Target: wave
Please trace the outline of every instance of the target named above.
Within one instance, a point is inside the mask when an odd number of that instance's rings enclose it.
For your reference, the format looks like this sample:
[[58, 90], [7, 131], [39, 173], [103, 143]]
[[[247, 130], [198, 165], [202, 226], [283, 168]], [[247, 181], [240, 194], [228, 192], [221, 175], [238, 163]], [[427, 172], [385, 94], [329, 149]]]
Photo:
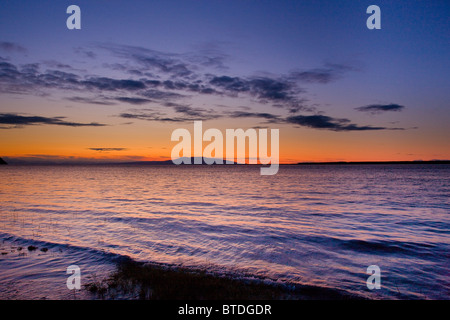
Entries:
[[411, 242], [391, 241], [372, 241], [353, 239], [349, 240], [333, 239], [334, 242], [339, 246], [345, 249], [348, 249], [359, 252], [367, 252], [376, 253], [380, 255], [389, 254], [400, 254], [417, 256], [418, 255], [436, 255], [439, 248], [436, 244], [418, 243]]
[[[199, 265], [191, 266], [180, 263], [164, 263], [153, 261], [138, 261], [128, 256], [88, 247], [77, 246], [69, 244], [58, 243], [27, 238], [4, 233], [0, 233], [0, 238], [4, 244], [8, 243], [14, 246], [20, 246], [24, 247], [33, 246], [38, 250], [43, 248], [47, 248], [49, 252], [58, 252], [63, 253], [66, 259], [72, 261], [73, 257], [86, 263], [101, 265], [115, 265], [118, 271], [123, 265], [134, 264], [138, 264], [150, 268], [154, 267], [159, 269], [172, 270], [178, 272], [185, 272], [186, 276], [198, 274], [202, 274], [215, 277], [220, 281], [220, 279], [228, 279], [238, 281], [242, 281], [242, 284], [257, 283], [270, 287], [276, 288], [280, 288], [286, 292], [290, 293], [291, 297], [296, 296], [300, 296], [307, 299], [311, 298], [326, 299], [364, 299], [364, 297], [355, 293], [332, 287], [313, 285], [293, 281], [250, 272], [212, 264]], [[25, 277], [39, 278], [40, 274], [44, 274], [50, 272], [55, 272], [51, 261], [46, 270], [42, 264], [37, 265], [40, 267], [31, 275], [25, 275]], [[34, 263], [27, 260], [25, 263], [32, 265]], [[67, 261], [67, 265], [72, 264]], [[37, 288], [36, 292], [40, 292]]]
[[32, 246], [38, 249], [42, 248], [46, 248], [58, 252], [64, 252], [80, 256], [82, 258], [99, 261], [105, 261], [111, 263], [116, 263], [129, 258], [128, 256], [109, 252], [104, 250], [100, 250], [88, 247], [77, 246], [69, 244], [58, 243], [39, 240], [21, 237], [5, 233], [0, 233], [0, 239], [4, 242], [8, 242], [13, 243], [18, 246], [28, 247]]

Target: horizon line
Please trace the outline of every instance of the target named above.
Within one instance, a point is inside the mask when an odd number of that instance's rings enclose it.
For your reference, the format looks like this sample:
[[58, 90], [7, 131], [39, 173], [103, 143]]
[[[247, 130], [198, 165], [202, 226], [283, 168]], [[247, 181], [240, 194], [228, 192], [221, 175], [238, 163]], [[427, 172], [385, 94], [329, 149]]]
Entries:
[[[171, 159], [167, 160], [151, 160], [129, 161], [124, 160], [122, 161], [71, 161], [63, 160], [59, 161], [45, 160], [38, 161], [28, 160], [19, 160], [16, 162], [13, 157], [5, 157], [8, 161], [3, 161], [8, 165], [175, 165]], [[280, 165], [334, 165], [357, 164], [450, 164], [450, 159], [433, 159], [431, 160], [387, 160], [379, 161], [375, 160], [361, 161], [305, 161], [289, 162], [277, 163]], [[221, 159], [224, 163], [220, 164], [215, 163], [211, 165], [253, 165], [263, 166], [265, 165], [260, 163], [252, 164], [239, 162], [227, 163], [225, 159]], [[191, 159], [200, 158], [204, 159], [207, 157], [191, 157]], [[197, 165], [193, 163], [187, 164], [182, 163], [185, 165]], [[221, 158], [209, 158], [219, 160]], [[200, 165], [207, 165], [209, 164], [203, 163]], [[12, 159], [13, 162], [8, 162]]]

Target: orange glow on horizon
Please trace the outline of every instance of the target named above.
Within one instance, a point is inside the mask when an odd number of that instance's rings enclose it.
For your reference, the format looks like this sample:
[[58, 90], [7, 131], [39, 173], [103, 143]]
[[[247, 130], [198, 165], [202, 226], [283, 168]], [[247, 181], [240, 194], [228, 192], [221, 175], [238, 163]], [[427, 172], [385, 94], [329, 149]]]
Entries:
[[[177, 126], [158, 123], [139, 122], [132, 125], [114, 125], [97, 128], [93, 127], [77, 128], [57, 126], [31, 126], [0, 131], [0, 157], [13, 158], [34, 158], [77, 161], [115, 161], [119, 162], [138, 161], [162, 161], [171, 159], [171, 150], [178, 142], [170, 140], [171, 134]], [[338, 132], [305, 128], [286, 127], [280, 127], [280, 156], [279, 163], [351, 161], [402, 161], [425, 160], [450, 160], [450, 150], [449, 144], [445, 135], [438, 134], [431, 129], [427, 131], [414, 130], [375, 132]], [[223, 130], [230, 124], [217, 122], [211, 124]], [[192, 123], [183, 126], [191, 130]], [[203, 148], [210, 143], [204, 141]], [[243, 127], [235, 124], [236, 128]], [[218, 153], [217, 158], [222, 156]]]

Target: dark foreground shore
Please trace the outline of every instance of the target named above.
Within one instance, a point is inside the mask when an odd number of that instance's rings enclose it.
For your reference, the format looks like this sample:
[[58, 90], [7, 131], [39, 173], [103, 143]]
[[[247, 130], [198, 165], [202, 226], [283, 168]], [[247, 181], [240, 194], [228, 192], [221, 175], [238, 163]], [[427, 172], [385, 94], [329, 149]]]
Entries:
[[[174, 265], [138, 262], [128, 257], [107, 254], [81, 255], [77, 249], [60, 247], [38, 242], [29, 243], [3, 240], [0, 246], [0, 300], [196, 300], [347, 300], [364, 298], [336, 289], [304, 285], [296, 283], [282, 282], [264, 278], [257, 278], [250, 274], [227, 274], [215, 273], [207, 269], [197, 269]], [[67, 275], [66, 267], [72, 264], [79, 265], [82, 271], [81, 289], [77, 290], [69, 290], [66, 286]]]
[[130, 259], [124, 259], [117, 264], [117, 270], [107, 278], [100, 281], [92, 281], [84, 285], [84, 288], [101, 299], [114, 299], [120, 297], [130, 297], [148, 300], [312, 300], [338, 300], [359, 299], [363, 298], [339, 290], [288, 283], [269, 282], [262, 279], [236, 278], [210, 273], [204, 270], [196, 270], [180, 267], [171, 267], [148, 264], [137, 262]]

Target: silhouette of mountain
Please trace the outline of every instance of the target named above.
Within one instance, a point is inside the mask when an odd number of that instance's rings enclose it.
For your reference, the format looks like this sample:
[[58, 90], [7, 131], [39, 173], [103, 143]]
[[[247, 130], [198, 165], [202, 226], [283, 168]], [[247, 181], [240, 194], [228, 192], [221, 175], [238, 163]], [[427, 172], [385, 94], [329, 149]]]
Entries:
[[[121, 163], [119, 164], [134, 165], [163, 165], [174, 164], [172, 160], [166, 160], [164, 161], [143, 161], [129, 162]], [[190, 164], [195, 164], [195, 160], [197, 159], [201, 159], [202, 161], [201, 165], [208, 165], [205, 161], [205, 159], [211, 160], [207, 162], [211, 162], [214, 160], [218, 161], [222, 159], [213, 158], [209, 158], [191, 157], [190, 160]], [[189, 164], [188, 160], [190, 159], [186, 157], [182, 157], [177, 160], [183, 160], [183, 164]], [[226, 164], [226, 160], [223, 160], [223, 164]], [[235, 162], [234, 162], [234, 164], [239, 164]], [[216, 164], [218, 163], [213, 163]]]
[[7, 162], [5, 161], [0, 157], [0, 165], [7, 165]]
[[173, 160], [168, 160], [164, 161], [141, 161], [127, 162], [113, 163], [115, 164], [132, 165], [164, 165], [173, 164], [172, 161]]
[[414, 161], [373, 161], [351, 162], [344, 162], [346, 161], [338, 162], [302, 162], [295, 164], [298, 165], [355, 165], [355, 164], [359, 165], [372, 164], [376, 165], [379, 164], [384, 165], [389, 164], [450, 164], [450, 160], [430, 160], [428, 161], [416, 160]]

